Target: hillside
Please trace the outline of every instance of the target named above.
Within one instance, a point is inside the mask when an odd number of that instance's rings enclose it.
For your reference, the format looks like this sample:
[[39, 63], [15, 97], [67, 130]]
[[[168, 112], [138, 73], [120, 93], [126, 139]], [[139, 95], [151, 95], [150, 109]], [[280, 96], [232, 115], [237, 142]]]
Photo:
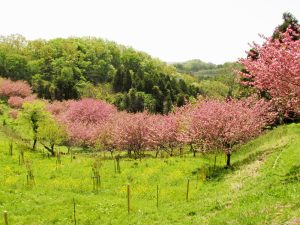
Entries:
[[192, 59], [194, 60], [190, 60], [183, 62], [173, 63], [172, 65], [175, 67], [178, 72], [192, 75], [200, 80], [214, 78], [219, 76], [232, 74], [234, 69], [238, 68], [238, 65], [235, 63], [226, 63], [218, 65], [211, 63], [207, 63], [202, 61], [198, 59]]
[[126, 46], [120, 45], [114, 42], [92, 37], [80, 38], [59, 38], [48, 40], [27, 40], [22, 36], [18, 35], [0, 36], [0, 76], [16, 80], [26, 80], [31, 84], [38, 97], [53, 100], [59, 100], [76, 99], [84, 97], [96, 97], [110, 102], [116, 105], [119, 109], [134, 112], [147, 110], [151, 112], [168, 113], [172, 108], [172, 106], [179, 106], [183, 105], [185, 100], [190, 98], [193, 99], [200, 93], [200, 89], [191, 83], [191, 77], [177, 72], [174, 68], [159, 60], [152, 57], [145, 53]]
[[189, 75], [199, 82], [192, 83], [196, 86], [201, 90], [201, 95], [210, 98], [225, 99], [229, 97], [239, 98], [247, 96], [252, 93], [251, 88], [247, 88], [240, 84], [240, 79], [236, 72], [240, 70], [242, 66], [237, 63], [226, 63], [218, 65], [211, 63], [207, 63], [197, 59], [184, 62], [176, 63], [171, 64], [177, 69], [178, 73]]
[[[14, 225], [53, 224], [74, 224], [73, 206], [73, 197], [75, 201], [77, 224], [299, 224], [300, 220], [300, 159], [299, 155], [300, 143], [300, 124], [293, 124], [281, 126], [271, 131], [267, 131], [261, 136], [240, 147], [239, 151], [233, 153], [232, 158], [233, 169], [224, 169], [224, 154], [216, 155], [216, 165], [214, 169], [214, 155], [200, 155], [193, 157], [187, 150], [183, 156], [168, 157], [166, 153], [157, 158], [150, 157], [140, 160], [136, 160], [125, 158], [120, 160], [120, 173], [116, 173], [116, 164], [107, 153], [94, 153], [84, 154], [73, 150], [73, 157], [67, 154], [57, 158], [48, 158], [46, 154], [41, 151], [33, 152], [26, 150], [26, 144], [19, 139], [15, 142], [14, 133], [7, 130], [7, 126], [14, 126], [14, 121], [8, 119], [0, 125], [0, 168], [2, 172], [0, 178], [0, 212], [7, 210], [9, 223]], [[100, 167], [101, 186], [97, 190], [93, 190], [92, 168], [96, 165]], [[127, 187], [129, 183], [131, 188], [131, 212], [127, 213]], [[187, 180], [190, 179], [188, 201], [186, 201]], [[159, 201], [157, 209], [157, 184], [159, 189]], [[24, 164], [19, 153], [24, 150]], [[10, 143], [13, 143], [12, 154], [10, 156]], [[67, 152], [66, 148], [62, 146], [60, 151]], [[6, 113], [1, 116], [2, 121]]]

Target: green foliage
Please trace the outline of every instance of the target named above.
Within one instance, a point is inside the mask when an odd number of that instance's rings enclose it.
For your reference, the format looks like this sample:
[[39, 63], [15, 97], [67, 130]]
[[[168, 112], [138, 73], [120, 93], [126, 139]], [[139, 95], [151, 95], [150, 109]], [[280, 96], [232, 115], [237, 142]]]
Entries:
[[165, 98], [163, 105], [163, 113], [166, 114], [168, 114], [171, 110], [172, 112], [172, 101], [171, 96], [169, 91], [167, 95]]
[[45, 106], [43, 102], [39, 101], [35, 101], [32, 103], [24, 103], [19, 117], [18, 119], [20, 124], [23, 124], [27, 129], [30, 133], [30, 135], [33, 140], [33, 144], [32, 149], [35, 150], [38, 138], [38, 132], [39, 126], [51, 116], [45, 109]]
[[242, 69], [240, 65], [236, 63], [226, 63], [222, 65], [216, 65], [209, 63], [205, 63], [199, 60], [192, 60], [182, 63], [178, 63], [174, 64], [174, 65], [178, 71], [183, 73], [187, 73], [197, 78], [199, 82], [195, 82], [194, 86], [199, 88], [200, 94], [206, 97], [210, 97], [214, 98], [223, 99], [230, 97], [237, 98], [242, 98], [251, 95], [254, 91], [252, 88], [244, 86], [240, 84], [240, 79], [236, 72]]
[[173, 66], [179, 71], [183, 73], [195, 74], [197, 72], [203, 70], [209, 70], [217, 68], [218, 67], [214, 64], [210, 63], [206, 63], [200, 60], [196, 59], [192, 60], [190, 60], [183, 63], [174, 63]]
[[158, 112], [156, 110], [156, 100], [151, 94], [147, 94], [143, 92], [139, 92], [135, 90], [137, 89], [131, 88], [128, 93], [120, 94], [115, 97], [115, 101], [113, 103], [121, 110], [126, 110], [133, 113], [140, 112], [141, 112], [145, 110], [152, 113]]
[[218, 99], [220, 98], [220, 99], [224, 98], [228, 95], [229, 89], [229, 87], [223, 83], [219, 81], [213, 80], [202, 80], [199, 85], [200, 87], [203, 91], [205, 96], [207, 96]]
[[[110, 102], [116, 102], [118, 107], [130, 111], [139, 111], [143, 108], [141, 99], [150, 94], [155, 100], [157, 105], [153, 111], [163, 113], [163, 105], [166, 99], [162, 99], [152, 88], [156, 85], [165, 97], [170, 92], [170, 99], [168, 96], [168, 104], [175, 105], [178, 94], [182, 92], [186, 95], [196, 97], [201, 91], [191, 83], [191, 79], [179, 73], [171, 66], [151, 57], [145, 53], [119, 45], [115, 43], [94, 38], [70, 38], [66, 39], [58, 38], [47, 41], [41, 40], [27, 41], [23, 36], [16, 36], [0, 37], [0, 74], [13, 80], [22, 79], [29, 81], [38, 97], [53, 100], [76, 99], [85, 96], [93, 96], [108, 98]], [[138, 107], [136, 106], [132, 108], [132, 103], [125, 107], [124, 101], [115, 100], [112, 94], [108, 96], [99, 95], [97, 88], [104, 84], [110, 86], [111, 90], [110, 92], [128, 94], [132, 88], [141, 93], [138, 98], [140, 102]]]
[[64, 127], [60, 124], [53, 118], [49, 116], [38, 123], [37, 136], [38, 139], [43, 146], [53, 155], [55, 155], [55, 153], [54, 146], [62, 144], [67, 138], [67, 135]]

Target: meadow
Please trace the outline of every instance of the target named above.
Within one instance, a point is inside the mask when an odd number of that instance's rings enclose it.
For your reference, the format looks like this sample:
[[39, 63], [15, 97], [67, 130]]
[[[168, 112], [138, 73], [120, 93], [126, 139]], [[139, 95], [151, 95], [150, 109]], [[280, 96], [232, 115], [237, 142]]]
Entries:
[[[109, 153], [81, 153], [75, 150], [72, 157], [68, 155], [61, 155], [61, 162], [55, 157], [49, 157], [39, 148], [36, 152], [24, 151], [24, 163], [20, 157], [19, 148], [13, 145], [11, 156], [10, 147], [10, 138], [2, 129], [0, 135], [0, 212], [8, 211], [8, 224], [20, 225], [55, 224], [75, 224], [74, 211], [74, 201], [76, 212], [76, 224], [233, 224], [300, 224], [300, 159], [299, 155], [300, 143], [300, 124], [288, 124], [266, 132], [262, 135], [244, 145], [237, 147], [238, 151], [233, 152], [231, 169], [225, 169], [225, 154], [199, 154], [195, 157], [186, 149], [183, 155], [170, 157], [163, 153], [156, 158], [149, 153], [148, 157], [136, 160], [121, 156], [120, 163], [120, 172], [116, 171], [116, 162], [111, 158]], [[101, 183], [98, 188], [94, 186], [92, 167], [98, 165]], [[127, 188], [130, 184], [130, 213], [128, 209]], [[187, 185], [189, 181], [189, 191], [187, 200]], [[28, 177], [30, 170], [33, 178]], [[213, 165], [216, 156], [216, 166]]]

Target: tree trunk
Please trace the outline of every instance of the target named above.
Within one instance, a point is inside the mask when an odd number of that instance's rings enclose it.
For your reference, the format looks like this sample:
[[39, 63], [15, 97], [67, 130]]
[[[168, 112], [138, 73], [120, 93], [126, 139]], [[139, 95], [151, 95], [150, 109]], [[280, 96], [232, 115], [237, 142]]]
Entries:
[[55, 156], [54, 145], [53, 143], [51, 146], [51, 155], [54, 156]]
[[32, 150], [35, 151], [36, 150], [36, 146], [37, 140], [38, 139], [34, 138], [33, 147], [32, 145]]
[[215, 154], [214, 163], [214, 170], [215, 172], [217, 158], [217, 154]]
[[193, 144], [190, 144], [190, 151], [193, 152], [193, 157], [196, 157], [196, 152], [193, 146]]
[[226, 167], [227, 168], [229, 168], [231, 166], [230, 161], [231, 154], [229, 153], [227, 153], [226, 156], [227, 156]]
[[156, 153], [155, 158], [157, 158], [159, 153], [159, 150], [157, 150]]
[[45, 148], [45, 149], [51, 153], [51, 156], [55, 156], [54, 145], [53, 143], [51, 146], [52, 147], [45, 146], [47, 145], [42, 144]]
[[183, 150], [181, 145], [180, 147], [180, 156], [181, 158], [183, 154]]

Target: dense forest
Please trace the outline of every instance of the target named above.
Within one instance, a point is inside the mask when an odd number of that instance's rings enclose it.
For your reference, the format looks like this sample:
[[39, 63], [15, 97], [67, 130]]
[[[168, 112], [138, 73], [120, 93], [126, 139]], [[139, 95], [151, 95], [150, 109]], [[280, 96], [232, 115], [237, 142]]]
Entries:
[[134, 112], [142, 111], [146, 109], [150, 112], [168, 113], [175, 106], [183, 106], [189, 98], [194, 98], [201, 92], [200, 88], [183, 79], [173, 67], [151, 57], [145, 53], [105, 40], [94, 38], [69, 38], [65, 39], [59, 38], [47, 41], [45, 40], [36, 40], [30, 41], [19, 35], [12, 35], [0, 37], [0, 74], [5, 77], [15, 80], [27, 80], [33, 87], [34, 92], [41, 98], [53, 100], [60, 100], [75, 99], [83, 97], [96, 97], [110, 102], [116, 105], [119, 109]]

